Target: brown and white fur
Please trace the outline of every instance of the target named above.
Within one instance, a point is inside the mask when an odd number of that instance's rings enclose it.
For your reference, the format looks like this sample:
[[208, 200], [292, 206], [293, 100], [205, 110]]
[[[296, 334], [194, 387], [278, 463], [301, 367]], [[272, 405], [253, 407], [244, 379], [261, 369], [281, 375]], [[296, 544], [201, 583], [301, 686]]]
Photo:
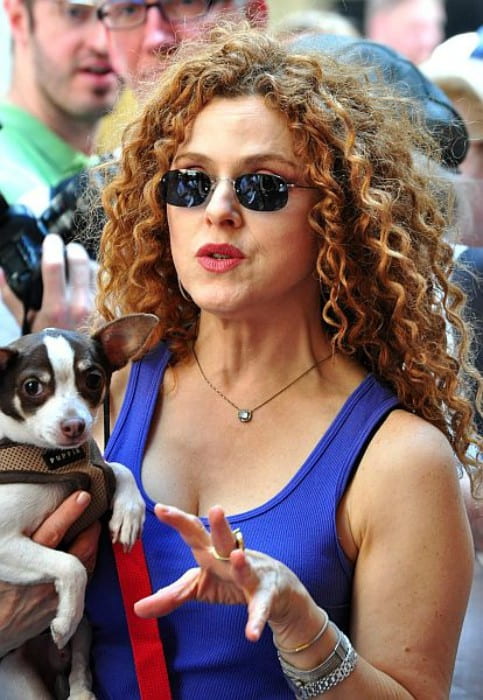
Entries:
[[[44, 448], [75, 448], [88, 440], [96, 413], [104, 398], [112, 372], [122, 367], [141, 350], [158, 319], [150, 314], [132, 314], [105, 325], [92, 336], [52, 329], [25, 336], [0, 350], [0, 438]], [[87, 573], [81, 562], [70, 554], [36, 544], [30, 536], [67, 495], [65, 484], [53, 483], [0, 483], [0, 581], [24, 585], [53, 582], [58, 596], [58, 609], [49, 629], [59, 651], [71, 640], [70, 698], [85, 700], [95, 698], [90, 689], [90, 675], [88, 667], [89, 629], [82, 621]], [[120, 464], [110, 463], [116, 482], [109, 525], [114, 542], [118, 540], [127, 548], [131, 548], [140, 533], [144, 520], [145, 507], [130, 470]], [[0, 664], [0, 697], [4, 700], [39, 700], [52, 697], [26, 660], [24, 649], [20, 648], [6, 656]]]

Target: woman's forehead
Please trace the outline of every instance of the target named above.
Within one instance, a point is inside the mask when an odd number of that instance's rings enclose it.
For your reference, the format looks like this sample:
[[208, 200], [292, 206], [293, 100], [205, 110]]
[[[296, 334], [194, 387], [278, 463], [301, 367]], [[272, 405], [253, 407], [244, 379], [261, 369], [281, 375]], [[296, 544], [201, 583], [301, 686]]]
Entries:
[[293, 160], [293, 140], [284, 114], [266, 105], [263, 98], [258, 95], [232, 98], [215, 98], [199, 112], [187, 129], [183, 143], [179, 145], [176, 155], [190, 151], [209, 154], [225, 150], [241, 152], [248, 159], [254, 159], [258, 154], [272, 153], [288, 160]]

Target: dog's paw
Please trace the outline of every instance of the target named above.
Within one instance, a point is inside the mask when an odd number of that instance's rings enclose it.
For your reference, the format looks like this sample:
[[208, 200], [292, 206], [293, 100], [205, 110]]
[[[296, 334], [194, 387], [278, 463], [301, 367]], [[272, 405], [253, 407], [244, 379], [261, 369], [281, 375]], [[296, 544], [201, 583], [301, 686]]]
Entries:
[[145, 503], [138, 489], [133, 475], [124, 465], [114, 462], [109, 464], [114, 472], [116, 479], [116, 488], [113, 499], [112, 508], [112, 516], [109, 523], [109, 527], [113, 543], [119, 542], [123, 545], [124, 551], [129, 551], [141, 533], [145, 518]]
[[129, 551], [137, 540], [141, 533], [145, 518], [145, 503], [140, 498], [133, 502], [126, 504], [118, 501], [114, 503], [113, 514], [109, 523], [109, 527], [113, 543], [119, 542], [122, 544], [124, 551]]
[[67, 700], [96, 700], [96, 696], [88, 689], [71, 689], [70, 693]]
[[70, 616], [70, 618], [58, 616], [51, 621], [50, 627], [52, 638], [58, 649], [61, 650], [66, 646], [77, 628], [77, 620], [73, 620]]

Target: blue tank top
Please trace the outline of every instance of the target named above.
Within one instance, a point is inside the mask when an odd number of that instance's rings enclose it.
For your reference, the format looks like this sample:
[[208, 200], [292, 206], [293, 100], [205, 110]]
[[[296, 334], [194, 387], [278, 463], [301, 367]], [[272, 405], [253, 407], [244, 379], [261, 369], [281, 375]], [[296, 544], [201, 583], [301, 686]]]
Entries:
[[[369, 375], [355, 390], [306, 460], [282, 490], [267, 502], [251, 510], [228, 517], [232, 528], [240, 527], [249, 547], [266, 553], [283, 562], [298, 575], [317, 603], [326, 610], [335, 623], [348, 633], [353, 568], [339, 545], [336, 529], [336, 509], [369, 441], [386, 416], [399, 403], [393, 393]], [[281, 673], [270, 629], [266, 629], [260, 641], [252, 644], [245, 639], [246, 606], [225, 606], [191, 602], [158, 621], [174, 700], [230, 699], [235, 700], [292, 700], [293, 696]], [[133, 364], [123, 405], [106, 450], [106, 459], [124, 463], [131, 469], [146, 503], [147, 511], [143, 540], [153, 591], [170, 583], [196, 564], [190, 552], [175, 531], [159, 522], [154, 515], [154, 503], [144, 491], [141, 479], [142, 458], [159, 390], [170, 355], [165, 345], [160, 344], [139, 362]], [[109, 538], [105, 532], [101, 541], [97, 568], [87, 594], [87, 613], [93, 627], [93, 656], [94, 691], [98, 700], [140, 700], [129, 637]]]

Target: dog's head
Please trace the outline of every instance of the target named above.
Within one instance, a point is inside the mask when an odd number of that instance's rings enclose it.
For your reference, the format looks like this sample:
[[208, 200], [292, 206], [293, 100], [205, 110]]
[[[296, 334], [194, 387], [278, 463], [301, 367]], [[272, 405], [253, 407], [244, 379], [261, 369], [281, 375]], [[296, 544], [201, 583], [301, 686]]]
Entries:
[[77, 332], [53, 329], [27, 335], [0, 349], [0, 438], [7, 438], [15, 442], [29, 444], [44, 448], [76, 447], [85, 442], [89, 435], [96, 412], [103, 400], [112, 373], [123, 366], [133, 357], [138, 355], [158, 320], [156, 316], [149, 314], [131, 314], [106, 324], [91, 336]]

